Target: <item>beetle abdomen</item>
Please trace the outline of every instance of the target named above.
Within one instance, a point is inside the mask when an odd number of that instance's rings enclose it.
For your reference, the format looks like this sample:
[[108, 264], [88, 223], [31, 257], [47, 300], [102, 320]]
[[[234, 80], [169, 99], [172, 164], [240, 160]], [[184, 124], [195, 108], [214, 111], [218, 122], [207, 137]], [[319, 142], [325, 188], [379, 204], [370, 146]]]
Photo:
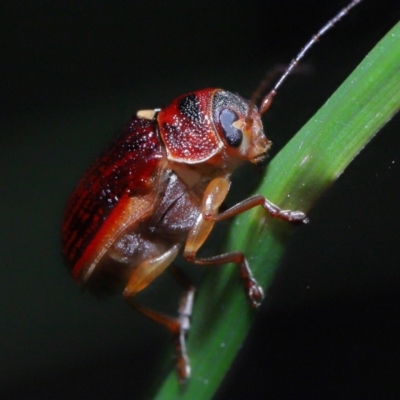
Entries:
[[144, 262], [159, 257], [175, 245], [184, 242], [189, 231], [197, 219], [200, 212], [201, 199], [189, 191], [175, 173], [170, 173], [156, 208], [138, 224], [134, 224], [120, 235], [113, 243], [85, 280], [85, 286], [96, 295], [101, 296], [107, 294], [117, 293], [125, 287], [133, 271]]

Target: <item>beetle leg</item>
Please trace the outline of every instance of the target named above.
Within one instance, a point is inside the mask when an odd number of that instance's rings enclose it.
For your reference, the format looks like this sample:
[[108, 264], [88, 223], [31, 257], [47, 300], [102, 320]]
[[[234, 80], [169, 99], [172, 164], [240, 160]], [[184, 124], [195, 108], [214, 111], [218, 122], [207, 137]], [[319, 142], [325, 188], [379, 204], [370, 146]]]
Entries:
[[177, 255], [179, 250], [180, 245], [175, 245], [157, 257], [150, 259], [144, 261], [135, 268], [124, 290], [123, 294], [128, 303], [137, 310], [149, 318], [164, 326], [173, 334], [175, 345], [175, 351], [177, 355], [177, 372], [180, 380], [185, 381], [190, 375], [190, 366], [188, 357], [186, 351], [186, 345], [185, 338], [190, 326], [190, 317], [192, 312], [195, 289], [182, 274], [177, 271], [174, 273], [176, 278], [186, 289], [181, 298], [178, 310], [179, 314], [178, 318], [173, 318], [159, 312], [144, 307], [133, 302], [132, 299], [137, 293], [143, 289], [168, 267], [173, 261]]
[[289, 222], [296, 223], [303, 223], [305, 224], [309, 222], [308, 218], [306, 216], [302, 211], [284, 210], [281, 209], [277, 206], [261, 195], [254, 195], [244, 200], [225, 211], [219, 214], [215, 214], [210, 218], [214, 221], [220, 221], [237, 215], [250, 209], [260, 205], [273, 217], [281, 219]]
[[186, 336], [190, 327], [190, 318], [192, 313], [195, 288], [181, 273], [177, 279], [184, 285], [186, 289], [181, 298], [178, 311], [179, 315], [178, 318], [173, 318], [159, 312], [147, 308], [130, 301], [128, 301], [131, 306], [144, 315], [167, 328], [172, 334], [174, 338], [174, 346], [177, 357], [177, 373], [179, 378], [182, 383], [186, 381], [190, 376], [190, 364], [186, 349]]
[[201, 265], [215, 265], [224, 264], [232, 262], [237, 264], [239, 268], [240, 277], [244, 285], [245, 291], [252, 306], [256, 308], [260, 305], [264, 296], [262, 287], [261, 287], [253, 276], [246, 258], [242, 252], [234, 252], [222, 254], [206, 258], [197, 258], [192, 254], [184, 254], [184, 257], [189, 261]]
[[135, 296], [135, 295], [146, 287], [171, 264], [178, 254], [180, 246], [177, 244], [172, 247], [157, 257], [145, 260], [134, 269], [124, 290], [123, 295], [127, 298]]
[[199, 265], [210, 265], [223, 264], [231, 262], [235, 263], [239, 266], [240, 276], [244, 284], [247, 295], [252, 305], [256, 307], [261, 303], [263, 296], [263, 291], [254, 278], [244, 254], [240, 252], [235, 252], [223, 254], [208, 258], [196, 258], [196, 254], [210, 233], [218, 217], [218, 209], [224, 200], [229, 190], [229, 181], [225, 178], [219, 178], [212, 180], [206, 189], [203, 199], [202, 208], [198, 218], [188, 235], [183, 255], [187, 260]]
[[194, 255], [206, 240], [214, 226], [215, 222], [214, 217], [218, 214], [218, 209], [228, 194], [230, 183], [228, 179], [219, 177], [212, 180], [208, 185], [205, 191], [202, 201], [201, 212], [192, 228], [189, 231], [185, 246], [184, 255], [188, 260], [191, 255]]
[[190, 327], [190, 318], [192, 314], [195, 291], [196, 290], [194, 286], [184, 274], [178, 269], [174, 268], [172, 271], [176, 280], [185, 288], [185, 290], [182, 295], [179, 304], [178, 312], [179, 314], [178, 319], [180, 327], [179, 334], [175, 336], [175, 351], [177, 355], [177, 373], [182, 383], [190, 376], [190, 364], [186, 349], [186, 337]]

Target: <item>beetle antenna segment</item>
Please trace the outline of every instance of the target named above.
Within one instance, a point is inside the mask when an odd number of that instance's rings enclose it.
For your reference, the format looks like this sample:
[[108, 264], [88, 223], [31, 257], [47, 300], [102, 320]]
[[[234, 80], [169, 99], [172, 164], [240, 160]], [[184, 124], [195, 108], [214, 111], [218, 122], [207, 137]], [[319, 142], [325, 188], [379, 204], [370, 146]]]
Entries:
[[270, 84], [275, 77], [283, 72], [287, 72], [285, 68], [281, 66], [277, 66], [271, 70], [267, 71], [266, 75], [257, 88], [254, 92], [250, 100], [250, 104], [248, 114], [246, 120], [246, 122], [250, 127], [252, 123], [252, 120], [250, 116], [254, 108], [256, 103], [261, 96], [262, 94], [265, 90]]
[[[359, 4], [363, 0], [353, 0], [319, 30], [308, 42], [291, 62], [271, 91], [263, 98], [260, 104], [259, 112], [262, 116], [269, 108], [275, 95], [276, 95], [278, 89], [298, 64], [299, 62], [316, 42], [318, 42], [320, 38], [348, 13], [352, 8]], [[250, 114], [258, 98], [267, 85], [271, 73], [268, 73], [265, 79], [261, 83], [252, 96], [248, 117], [248, 124], [250, 119]]]

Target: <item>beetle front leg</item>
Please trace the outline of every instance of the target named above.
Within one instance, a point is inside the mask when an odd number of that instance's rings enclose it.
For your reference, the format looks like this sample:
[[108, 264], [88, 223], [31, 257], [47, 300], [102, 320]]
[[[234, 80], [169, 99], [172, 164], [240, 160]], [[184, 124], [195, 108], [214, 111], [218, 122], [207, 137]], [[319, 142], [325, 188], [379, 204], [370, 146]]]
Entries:
[[230, 218], [257, 206], [262, 206], [272, 217], [277, 218], [293, 223], [301, 223], [305, 224], [309, 222], [308, 218], [307, 218], [305, 213], [301, 211], [285, 210], [280, 209], [279, 207], [268, 200], [268, 199], [261, 195], [253, 195], [230, 208], [222, 213], [211, 216], [207, 216], [214, 221], [220, 221], [225, 219]]

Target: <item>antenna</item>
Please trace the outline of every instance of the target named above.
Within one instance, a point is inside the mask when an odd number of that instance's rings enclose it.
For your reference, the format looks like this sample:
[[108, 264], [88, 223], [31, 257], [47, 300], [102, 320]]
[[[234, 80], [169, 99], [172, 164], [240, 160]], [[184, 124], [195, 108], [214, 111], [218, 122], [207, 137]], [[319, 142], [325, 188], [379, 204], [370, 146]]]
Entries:
[[[359, 4], [362, 0], [353, 0], [329, 21], [311, 38], [294, 59], [293, 59], [271, 91], [263, 98], [260, 104], [259, 112], [262, 116], [269, 108], [275, 95], [276, 95], [278, 89], [298, 64], [299, 62], [316, 42], [318, 42], [320, 38], [348, 13], [352, 8]], [[247, 120], [248, 125], [252, 123], [250, 115], [255, 106], [255, 104], [261, 94], [274, 76], [280, 71], [276, 68], [269, 72], [268, 72], [266, 76], [255, 91], [251, 99]]]

